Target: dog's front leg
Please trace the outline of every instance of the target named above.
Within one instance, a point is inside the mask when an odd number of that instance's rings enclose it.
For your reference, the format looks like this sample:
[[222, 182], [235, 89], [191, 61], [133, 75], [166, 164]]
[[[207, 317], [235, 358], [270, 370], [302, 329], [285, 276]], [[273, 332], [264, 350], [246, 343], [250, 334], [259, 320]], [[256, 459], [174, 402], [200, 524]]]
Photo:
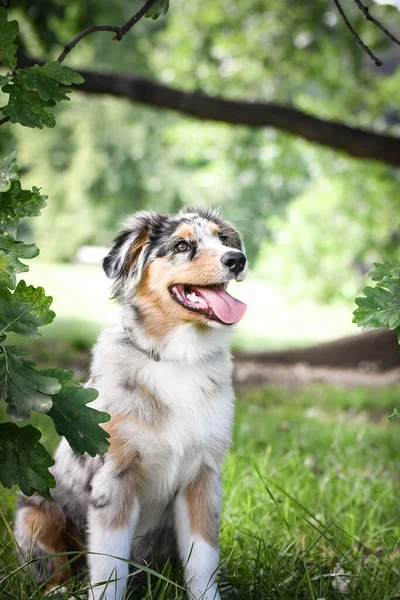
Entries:
[[203, 464], [194, 480], [185, 488], [179, 491], [175, 503], [175, 523], [180, 556], [185, 568], [185, 579], [188, 586], [190, 600], [220, 600], [217, 584], [217, 574], [219, 562], [218, 537], [221, 489], [219, 472]]
[[[117, 558], [129, 559], [132, 542], [139, 509], [138, 504], [134, 508], [127, 523], [113, 526], [105, 523], [103, 510], [98, 510], [94, 507], [89, 508], [89, 553], [88, 557], [92, 594], [91, 600], [122, 600], [126, 589], [129, 567], [127, 563]], [[99, 582], [108, 582], [98, 586]]]
[[92, 590], [89, 600], [122, 600], [126, 589], [129, 567], [127, 562], [118, 559], [129, 559], [133, 537], [139, 514], [139, 502], [132, 489], [124, 479], [124, 475], [111, 472], [106, 468], [95, 477], [93, 481], [90, 505], [88, 515], [89, 541], [89, 549], [88, 560]]

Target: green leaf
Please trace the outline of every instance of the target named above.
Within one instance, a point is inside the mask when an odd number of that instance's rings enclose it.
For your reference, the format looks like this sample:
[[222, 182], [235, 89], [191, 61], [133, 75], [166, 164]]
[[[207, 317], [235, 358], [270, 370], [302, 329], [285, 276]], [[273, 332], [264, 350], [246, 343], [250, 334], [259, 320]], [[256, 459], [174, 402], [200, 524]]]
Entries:
[[41, 436], [40, 431], [30, 425], [20, 428], [12, 423], [0, 423], [0, 480], [4, 487], [10, 488], [15, 484], [19, 485], [23, 493], [29, 496], [37, 491], [43, 496], [51, 500], [49, 489], [55, 487], [55, 479], [48, 469], [54, 465], [54, 461], [39, 441]]
[[158, 17], [163, 16], [168, 12], [169, 6], [169, 0], [157, 0], [150, 8], [147, 12], [145, 16], [146, 18], [150, 18], [154, 20], [160, 18]]
[[399, 418], [400, 416], [400, 408], [395, 408], [393, 413], [389, 416], [386, 418], [389, 420], [391, 420], [395, 418]]
[[39, 287], [27, 286], [24, 281], [20, 281], [13, 293], [6, 288], [0, 288], [0, 334], [13, 331], [23, 336], [30, 337], [40, 337], [39, 327], [46, 325], [52, 322], [56, 314], [49, 308], [52, 302], [52, 297], [46, 296], [43, 288]]
[[12, 263], [13, 257], [1, 251], [0, 252], [0, 287], [8, 287], [13, 289], [13, 283], [15, 279], [14, 271]]
[[386, 259], [381, 263], [373, 263], [373, 268], [369, 271], [368, 275], [373, 281], [382, 282], [386, 280], [400, 278], [400, 262], [396, 259]]
[[358, 297], [355, 301], [358, 307], [354, 312], [353, 322], [362, 327], [371, 328], [375, 328], [384, 327], [395, 330], [400, 342], [400, 259], [386, 259], [381, 263], [375, 263], [369, 273], [372, 280], [377, 282], [375, 287], [365, 287], [362, 291], [365, 297]]
[[69, 100], [68, 94], [70, 90], [61, 86], [76, 83], [81, 84], [84, 80], [80, 74], [67, 67], [62, 66], [57, 62], [50, 62], [41, 66], [37, 65], [18, 70], [7, 84], [2, 87], [3, 92], [9, 95], [9, 101], [2, 111], [4, 115], [10, 117], [11, 122], [20, 124], [24, 126], [33, 128], [54, 127], [55, 123], [54, 116], [47, 109], [55, 106], [58, 101]]
[[23, 77], [17, 72], [13, 78], [12, 82], [2, 88], [3, 92], [9, 95], [9, 101], [2, 111], [4, 116], [9, 116], [12, 123], [19, 123], [24, 126], [33, 128], [54, 127], [55, 123], [55, 119], [53, 115], [45, 109], [50, 107], [54, 107], [56, 103], [52, 100], [45, 101], [41, 99], [37, 91], [31, 90], [27, 88]]
[[66, 85], [83, 83], [84, 79], [80, 74], [67, 67], [61, 65], [56, 61], [44, 64], [43, 66], [35, 65], [31, 67], [19, 70], [19, 75], [23, 80], [27, 89], [37, 91], [41, 99], [45, 101], [52, 100], [56, 102], [69, 99], [67, 95], [71, 90], [60, 86], [60, 84]]
[[360, 327], [376, 328], [385, 327], [394, 329], [400, 326], [400, 280], [398, 281], [385, 281], [374, 288], [368, 287], [363, 289], [364, 297], [356, 298], [356, 303], [359, 307], [354, 312], [354, 317], [353, 321]]
[[7, 21], [7, 12], [5, 8], [0, 8], [0, 62], [5, 68], [12, 69], [16, 68], [17, 61], [15, 57], [15, 54], [17, 50], [17, 46], [13, 42], [18, 33], [18, 25], [17, 21]]
[[46, 374], [34, 368], [34, 363], [29, 359], [29, 354], [24, 351], [14, 347], [10, 347], [0, 346], [0, 399], [5, 401], [7, 405], [7, 411], [14, 419], [29, 419], [31, 410], [48, 413], [52, 406], [52, 401], [51, 396], [57, 393], [61, 389], [61, 385], [57, 379]]
[[70, 68], [60, 64], [58, 61], [51, 61], [46, 63], [42, 66], [35, 65], [29, 69], [34, 70], [40, 70], [41, 73], [47, 77], [53, 79], [59, 83], [65, 85], [80, 84], [84, 82], [84, 78], [77, 72]]
[[10, 189], [12, 181], [18, 180], [20, 176], [20, 168], [17, 162], [15, 152], [12, 153], [0, 160], [0, 192], [5, 192]]
[[95, 389], [79, 387], [70, 384], [74, 374], [70, 371], [55, 369], [48, 369], [42, 372], [51, 377], [57, 378], [62, 384], [61, 391], [53, 396], [53, 405], [48, 414], [53, 420], [58, 433], [66, 438], [75, 453], [82, 454], [86, 452], [92, 456], [107, 452], [109, 444], [107, 440], [109, 435], [99, 424], [110, 421], [110, 415], [85, 405], [97, 399], [98, 393]]
[[14, 289], [16, 285], [16, 278], [15, 274], [28, 271], [29, 267], [20, 261], [19, 258], [30, 259], [36, 257], [39, 253], [39, 249], [33, 244], [28, 244], [5, 237], [0, 234], [0, 287], [7, 287], [11, 289]]
[[0, 88], [7, 84], [8, 82], [12, 80], [12, 74], [8, 73], [6, 75], [2, 76], [0, 76]]
[[390, 329], [394, 329], [400, 326], [400, 280], [396, 282], [386, 281], [381, 285], [377, 285], [375, 288], [367, 287], [363, 289], [364, 297], [356, 298], [356, 303], [359, 307], [353, 312], [354, 316], [353, 323], [357, 323], [358, 327], [387, 327]]
[[5, 192], [0, 192], [0, 233], [6, 236], [16, 237], [18, 222], [20, 218], [28, 216], [31, 217], [40, 215], [40, 211], [46, 204], [47, 195], [41, 195], [39, 190], [34, 187], [30, 190], [22, 190], [21, 185], [19, 181], [13, 181], [9, 189]]

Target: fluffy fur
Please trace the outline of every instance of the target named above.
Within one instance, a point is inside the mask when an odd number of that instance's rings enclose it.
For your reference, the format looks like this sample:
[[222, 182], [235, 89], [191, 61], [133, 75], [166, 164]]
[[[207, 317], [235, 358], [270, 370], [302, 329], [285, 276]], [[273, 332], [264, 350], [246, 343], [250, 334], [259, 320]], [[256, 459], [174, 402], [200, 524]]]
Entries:
[[[89, 385], [98, 389], [99, 395], [93, 406], [110, 414], [112, 419], [104, 425], [110, 436], [110, 448], [105, 456], [75, 455], [64, 438], [59, 445], [52, 470], [57, 483], [52, 504], [36, 494], [32, 497], [20, 496], [16, 518], [15, 534], [22, 553], [37, 558], [46, 554], [87, 548], [92, 553], [87, 557], [94, 600], [121, 600], [125, 593], [129, 566], [118, 558], [131, 558], [137, 561], [163, 560], [176, 553], [184, 565], [189, 594], [192, 599], [217, 600], [218, 540], [221, 489], [220, 478], [221, 465], [231, 438], [234, 397], [231, 382], [231, 362], [229, 352], [230, 327], [209, 316], [185, 308], [171, 295], [171, 286], [178, 284], [205, 286], [225, 284], [231, 279], [243, 280], [246, 272], [243, 244], [239, 233], [215, 211], [187, 209], [177, 215], [165, 216], [145, 211], [131, 216], [104, 261], [105, 273], [114, 280], [113, 292], [122, 307], [118, 326], [104, 330], [94, 348]], [[65, 566], [66, 557], [38, 560], [34, 565], [38, 581], [61, 586], [73, 573], [73, 566]], [[228, 252], [241, 260], [239, 267], [227, 266], [224, 262]]]

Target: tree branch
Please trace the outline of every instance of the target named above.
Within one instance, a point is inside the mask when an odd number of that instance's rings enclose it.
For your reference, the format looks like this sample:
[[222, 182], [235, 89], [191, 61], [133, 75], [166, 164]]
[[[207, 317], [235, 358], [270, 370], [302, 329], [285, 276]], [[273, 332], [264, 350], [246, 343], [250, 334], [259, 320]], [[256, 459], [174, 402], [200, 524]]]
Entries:
[[4, 117], [0, 119], [0, 126], [4, 124], [10, 120], [10, 117], [8, 116], [6, 117]]
[[[316, 143], [345, 152], [354, 157], [358, 158], [379, 160], [395, 166], [400, 166], [400, 138], [346, 125], [339, 122], [333, 122], [315, 117], [289, 106], [268, 102], [253, 102], [233, 100], [208, 95], [201, 92], [188, 92], [172, 88], [140, 76], [124, 74], [110, 74], [79, 69], [85, 80], [83, 84], [74, 87], [78, 91], [95, 95], [105, 94], [128, 99], [135, 103], [139, 103], [158, 108], [176, 111], [199, 119], [253, 127], [272, 127]], [[19, 53], [18, 58], [20, 68], [43, 62]]]
[[334, 0], [334, 2], [345, 23], [345, 24], [357, 42], [364, 51], [369, 55], [371, 59], [375, 62], [376, 66], [382, 66], [382, 62], [379, 58], [375, 56], [369, 48], [363, 41], [355, 30], [352, 26], [345, 13], [339, 1], [340, 0]]
[[370, 21], [377, 27], [389, 38], [398, 45], [400, 45], [400, 40], [398, 39], [390, 32], [376, 19], [369, 13], [369, 8], [362, 3], [361, 0], [354, 0], [354, 1], [360, 10], [365, 15], [366, 19]]
[[83, 31], [68, 44], [64, 48], [58, 59], [58, 63], [62, 63], [71, 50], [85, 37], [90, 34], [99, 31], [109, 31], [115, 33], [114, 40], [120, 41], [125, 34], [143, 17], [157, 0], [146, 0], [146, 1], [142, 8], [123, 25], [119, 26], [101, 25], [88, 27]]

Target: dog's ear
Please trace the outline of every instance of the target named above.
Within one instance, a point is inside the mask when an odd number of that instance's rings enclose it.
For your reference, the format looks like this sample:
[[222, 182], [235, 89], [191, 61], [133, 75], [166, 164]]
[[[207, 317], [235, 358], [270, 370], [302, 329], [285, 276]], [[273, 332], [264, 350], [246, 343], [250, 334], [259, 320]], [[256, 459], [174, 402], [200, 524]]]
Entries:
[[140, 211], [129, 217], [124, 225], [125, 227], [115, 238], [112, 248], [103, 260], [103, 268], [107, 276], [113, 279], [130, 275], [137, 283], [140, 279], [145, 261], [143, 251], [147, 241], [152, 225], [156, 220], [159, 215], [152, 211]]

